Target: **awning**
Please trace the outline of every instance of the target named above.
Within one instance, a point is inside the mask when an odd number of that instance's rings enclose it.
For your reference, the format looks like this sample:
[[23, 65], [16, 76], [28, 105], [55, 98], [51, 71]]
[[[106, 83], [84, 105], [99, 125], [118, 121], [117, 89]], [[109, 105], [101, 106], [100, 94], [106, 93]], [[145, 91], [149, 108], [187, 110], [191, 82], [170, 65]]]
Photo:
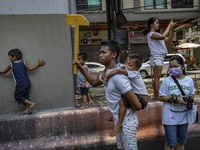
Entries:
[[200, 48], [200, 44], [190, 43], [184, 43], [174, 48], [177, 50], [182, 49], [189, 49]]

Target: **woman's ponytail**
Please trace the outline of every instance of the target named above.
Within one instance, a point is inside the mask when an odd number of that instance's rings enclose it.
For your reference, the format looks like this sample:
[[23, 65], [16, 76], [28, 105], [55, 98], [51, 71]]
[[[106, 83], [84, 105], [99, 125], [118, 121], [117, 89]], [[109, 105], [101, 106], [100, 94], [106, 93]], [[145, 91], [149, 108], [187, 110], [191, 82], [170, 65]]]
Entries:
[[146, 35], [150, 32], [150, 29], [147, 24], [144, 26], [143, 34]]

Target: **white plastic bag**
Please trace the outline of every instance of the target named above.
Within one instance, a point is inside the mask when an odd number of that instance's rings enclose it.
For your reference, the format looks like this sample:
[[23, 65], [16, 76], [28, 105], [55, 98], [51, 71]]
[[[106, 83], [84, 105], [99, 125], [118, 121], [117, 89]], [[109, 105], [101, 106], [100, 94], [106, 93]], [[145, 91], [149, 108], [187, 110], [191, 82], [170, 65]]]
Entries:
[[193, 109], [192, 110], [188, 110], [187, 115], [188, 123], [191, 124], [195, 124], [196, 123], [197, 111], [197, 106], [199, 105], [193, 105]]

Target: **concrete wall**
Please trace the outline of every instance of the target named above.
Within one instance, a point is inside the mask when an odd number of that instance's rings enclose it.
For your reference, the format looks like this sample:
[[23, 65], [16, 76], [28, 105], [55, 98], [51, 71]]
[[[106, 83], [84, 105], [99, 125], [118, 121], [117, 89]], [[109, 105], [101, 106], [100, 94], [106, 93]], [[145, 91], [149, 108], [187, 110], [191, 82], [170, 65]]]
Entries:
[[[27, 60], [31, 66], [35, 65], [39, 59], [43, 59], [46, 61], [46, 65], [28, 73], [32, 82], [30, 97], [30, 100], [37, 103], [36, 109], [58, 108], [59, 107], [74, 106], [74, 88], [72, 66], [72, 51], [70, 27], [66, 25], [66, 15], [68, 12], [68, 0], [61, 0], [57, 1], [49, 0], [40, 1], [24, 0], [2, 0], [0, 3], [0, 67], [2, 71], [10, 62], [9, 58], [7, 54], [10, 49], [17, 48], [21, 49], [23, 54], [23, 59]], [[0, 75], [0, 113], [24, 111], [24, 105], [17, 106], [19, 105], [14, 101], [14, 84], [11, 72], [11, 71], [4, 75]], [[14, 12], [10, 14], [9, 10]]]
[[[61, 150], [116, 150], [116, 138], [109, 136], [110, 131], [114, 128], [114, 123], [105, 119], [111, 117], [111, 114], [107, 106], [103, 107], [98, 107], [81, 110], [75, 109], [69, 109], [65, 108], [61, 109], [54, 109], [35, 113], [32, 115], [23, 115], [21, 116], [13, 114], [6, 114], [0, 116], [0, 149], [7, 150], [7, 149], [14, 150], [20, 150], [24, 149], [29, 150], [54, 150], [52, 149]], [[150, 102], [146, 108], [142, 110], [136, 112], [139, 120], [139, 125], [137, 130], [138, 148], [140, 150], [164, 150], [164, 134], [165, 136], [164, 128], [162, 124], [162, 102]], [[195, 150], [199, 149], [200, 129], [198, 123], [193, 125], [189, 125], [188, 130], [188, 141], [185, 147], [186, 150]], [[196, 104], [200, 104], [200, 100], [196, 98]], [[200, 106], [199, 105], [198, 110], [199, 110]], [[114, 146], [114, 148], [110, 147]]]

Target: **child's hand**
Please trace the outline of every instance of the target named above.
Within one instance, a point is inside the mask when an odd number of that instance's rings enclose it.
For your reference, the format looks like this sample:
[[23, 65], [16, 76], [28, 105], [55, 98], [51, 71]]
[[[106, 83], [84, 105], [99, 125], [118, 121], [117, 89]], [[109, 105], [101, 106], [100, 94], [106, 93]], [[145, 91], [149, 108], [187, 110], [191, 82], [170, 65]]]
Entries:
[[43, 60], [38, 60], [39, 67], [40, 66], [44, 66], [46, 62]]
[[73, 65], [75, 65], [76, 64], [78, 69], [79, 69], [83, 66], [79, 63], [81, 62], [77, 60], [78, 61], [73, 61]]
[[[112, 71], [105, 76], [103, 80], [105, 81], [103, 82], [106, 87], [108, 79], [117, 74], [120, 74], [120, 69], [116, 69]], [[123, 68], [122, 70], [124, 70]]]
[[84, 82], [82, 85], [82, 88], [86, 88], [86, 84]]

